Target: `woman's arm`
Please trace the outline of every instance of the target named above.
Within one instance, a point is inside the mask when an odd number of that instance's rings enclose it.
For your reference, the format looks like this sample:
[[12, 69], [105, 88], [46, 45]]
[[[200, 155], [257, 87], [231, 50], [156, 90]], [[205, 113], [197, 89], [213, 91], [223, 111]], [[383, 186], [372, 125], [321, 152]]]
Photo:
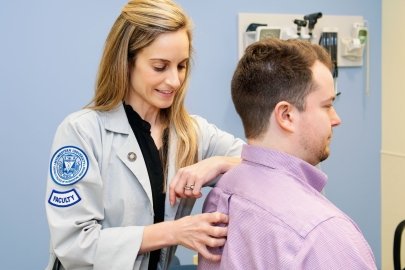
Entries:
[[98, 115], [88, 110], [84, 110], [70, 116], [63, 121], [56, 132], [52, 148], [52, 157], [50, 161], [51, 170], [48, 175], [46, 194], [46, 209], [53, 251], [66, 269], [90, 268], [105, 269], [133, 269], [134, 265], [142, 263], [137, 259], [142, 239], [144, 226], [126, 226], [118, 227], [102, 226], [105, 216], [105, 200], [104, 191], [105, 181], [101, 175], [101, 160], [103, 149], [101, 145], [101, 136]]
[[169, 189], [169, 197], [171, 205], [174, 205], [177, 197], [183, 198], [188, 197], [192, 197], [197, 198], [201, 197], [201, 188], [219, 175], [224, 173], [241, 162], [240, 157], [214, 156], [205, 159], [195, 164], [179, 169], [179, 170], [171, 182]]
[[245, 142], [229, 133], [221, 130], [214, 125], [207, 122], [204, 118], [197, 116], [192, 116], [196, 123], [199, 147], [198, 148], [198, 163], [180, 169], [170, 182], [169, 189], [169, 198], [171, 205], [175, 205], [176, 197], [184, 198], [187, 197], [199, 198], [201, 195], [201, 187], [213, 183], [216, 178], [241, 162], [240, 153]]

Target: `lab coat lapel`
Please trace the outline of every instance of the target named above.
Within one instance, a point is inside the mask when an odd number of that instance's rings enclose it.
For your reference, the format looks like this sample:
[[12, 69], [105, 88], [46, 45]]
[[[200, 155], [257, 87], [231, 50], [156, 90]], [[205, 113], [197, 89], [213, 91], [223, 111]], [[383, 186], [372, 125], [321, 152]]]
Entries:
[[117, 153], [122, 162], [125, 164], [135, 177], [140, 183], [145, 191], [153, 208], [153, 203], [152, 194], [149, 177], [145, 162], [139, 145], [133, 133], [128, 121], [123, 105], [122, 104], [115, 109], [107, 112], [105, 112], [105, 128], [110, 131], [117, 133], [126, 134], [128, 135], [126, 140], [122, 146], [118, 149]]
[[145, 191], [153, 208], [153, 203], [151, 187], [148, 173], [142, 153], [139, 144], [135, 138], [134, 134], [130, 133], [126, 142], [117, 152], [119, 157], [123, 163], [127, 166], [137, 179], [140, 183]]

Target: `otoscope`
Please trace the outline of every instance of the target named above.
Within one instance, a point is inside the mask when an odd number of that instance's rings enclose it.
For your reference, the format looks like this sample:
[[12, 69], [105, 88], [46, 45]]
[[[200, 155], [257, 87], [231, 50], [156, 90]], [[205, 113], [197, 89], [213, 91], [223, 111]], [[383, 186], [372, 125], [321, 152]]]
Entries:
[[297, 34], [300, 38], [301, 34], [301, 27], [305, 27], [307, 24], [306, 20], [302, 20], [296, 19], [294, 20], [294, 24], [298, 25], [297, 26]]
[[312, 36], [312, 32], [318, 19], [322, 17], [322, 13], [320, 12], [316, 13], [309, 14], [304, 16], [304, 20], [306, 20], [308, 21], [308, 25], [309, 35]]

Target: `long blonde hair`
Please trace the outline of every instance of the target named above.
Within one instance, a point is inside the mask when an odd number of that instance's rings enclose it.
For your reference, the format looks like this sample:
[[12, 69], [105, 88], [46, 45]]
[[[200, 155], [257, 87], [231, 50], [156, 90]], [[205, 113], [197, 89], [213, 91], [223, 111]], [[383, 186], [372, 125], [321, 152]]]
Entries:
[[[182, 9], [177, 4], [170, 0], [130, 0], [123, 8], [121, 13], [115, 22], [107, 38], [98, 71], [95, 93], [91, 103], [86, 107], [96, 110], [105, 111], [112, 110], [122, 103], [129, 89], [130, 74], [129, 69], [131, 63], [136, 57], [138, 52], [149, 45], [161, 34], [185, 29], [189, 39], [189, 54], [191, 59], [192, 48], [191, 21]], [[178, 138], [176, 158], [176, 169], [193, 164], [197, 161], [197, 137], [194, 122], [185, 109], [184, 102], [190, 71], [190, 58], [187, 66], [185, 79], [175, 97], [172, 106], [166, 109], [162, 109], [160, 115], [166, 126], [173, 128]], [[167, 172], [165, 167], [165, 177]]]

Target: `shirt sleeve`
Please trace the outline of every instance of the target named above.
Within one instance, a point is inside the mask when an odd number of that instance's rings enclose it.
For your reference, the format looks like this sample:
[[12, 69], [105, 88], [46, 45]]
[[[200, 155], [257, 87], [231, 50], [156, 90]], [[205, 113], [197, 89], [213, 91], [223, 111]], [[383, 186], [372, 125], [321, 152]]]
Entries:
[[75, 122], [71, 119], [67, 119], [59, 126], [55, 135], [50, 163], [50, 169], [48, 173], [46, 196], [46, 209], [52, 246], [55, 253], [65, 269], [132, 269], [142, 255], [138, 256], [144, 227], [133, 226], [103, 229], [101, 222], [104, 218], [103, 184], [100, 171], [100, 161], [102, 154], [101, 139], [99, 127], [93, 123], [98, 121], [94, 117], [84, 123]]
[[339, 217], [334, 217], [323, 222], [311, 231], [306, 238], [294, 261], [292, 269], [311, 269], [316, 270], [345, 269], [361, 269], [365, 270], [372, 269], [377, 269], [373, 254], [367, 242], [355, 224], [349, 220]]

